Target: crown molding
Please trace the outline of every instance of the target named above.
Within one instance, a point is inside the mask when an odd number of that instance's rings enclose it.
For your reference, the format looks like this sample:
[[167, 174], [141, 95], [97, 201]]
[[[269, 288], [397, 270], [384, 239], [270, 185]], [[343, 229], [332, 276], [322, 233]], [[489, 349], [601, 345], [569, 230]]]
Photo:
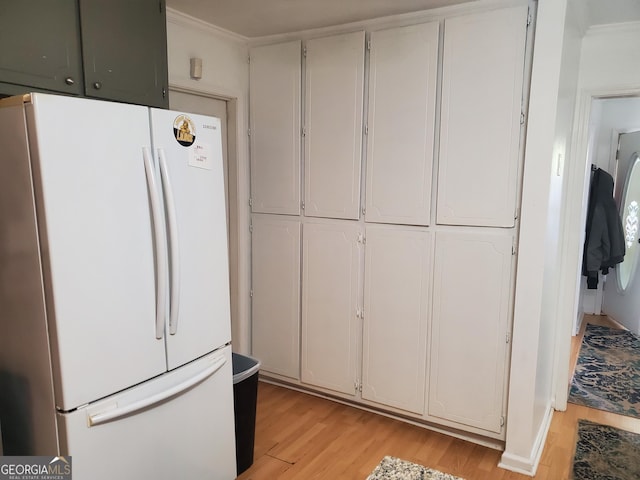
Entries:
[[208, 23], [174, 9], [167, 7], [167, 23], [170, 23], [190, 28], [196, 29], [207, 34], [225, 38], [226, 39], [243, 45], [247, 45], [249, 41], [249, 38]]

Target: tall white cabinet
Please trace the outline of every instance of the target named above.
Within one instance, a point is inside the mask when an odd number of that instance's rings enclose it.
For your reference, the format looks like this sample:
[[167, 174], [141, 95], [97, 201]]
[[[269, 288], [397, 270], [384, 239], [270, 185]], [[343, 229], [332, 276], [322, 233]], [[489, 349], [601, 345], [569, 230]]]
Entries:
[[437, 220], [438, 224], [511, 227], [515, 225], [521, 122], [524, 60], [527, 14], [527, 6], [521, 6], [445, 19], [445, 27], [442, 80], [442, 95], [438, 181]]
[[303, 127], [305, 160], [305, 212], [306, 216], [352, 219], [359, 219], [363, 105], [364, 51], [364, 31], [309, 40], [305, 45], [306, 73], [305, 123]]
[[260, 359], [264, 370], [295, 379], [299, 379], [300, 315], [300, 274], [301, 222], [295, 218], [282, 216], [254, 215], [252, 222], [252, 353]]
[[508, 231], [465, 231], [461, 232], [437, 232], [436, 237], [435, 262], [429, 384], [429, 414], [438, 417], [492, 432], [499, 433], [504, 422], [502, 405], [505, 394], [505, 380], [509, 339], [509, 315], [510, 309], [513, 236]]
[[358, 314], [362, 238], [361, 228], [356, 224], [341, 222], [314, 223], [309, 222], [304, 224], [303, 257], [302, 322], [302, 379], [304, 383], [351, 395], [355, 394], [355, 387], [358, 365], [357, 337], [358, 333]]
[[257, 47], [251, 50], [252, 288], [253, 354], [262, 360], [261, 373], [268, 378], [428, 424], [504, 441], [507, 406], [506, 396], [517, 229], [518, 192], [523, 132], [523, 86], [528, 8], [510, 3], [506, 8], [468, 7], [445, 10], [432, 20], [403, 25], [376, 22], [367, 30]]
[[380, 226], [366, 226], [365, 277], [363, 324], [362, 399], [418, 414], [424, 413], [425, 403], [426, 370], [429, 312], [431, 291], [432, 249], [432, 234], [423, 230]]
[[250, 82], [250, 112], [251, 188], [252, 212], [299, 215], [301, 205], [300, 157], [301, 65], [300, 61], [301, 49], [301, 41], [293, 41], [288, 43], [252, 48], [250, 59], [250, 78], [260, 80]]
[[365, 218], [367, 222], [420, 225], [428, 225], [430, 221], [431, 191], [433, 160], [439, 23], [434, 22], [371, 32], [370, 39], [369, 97], [368, 104], [367, 139], [366, 211]]

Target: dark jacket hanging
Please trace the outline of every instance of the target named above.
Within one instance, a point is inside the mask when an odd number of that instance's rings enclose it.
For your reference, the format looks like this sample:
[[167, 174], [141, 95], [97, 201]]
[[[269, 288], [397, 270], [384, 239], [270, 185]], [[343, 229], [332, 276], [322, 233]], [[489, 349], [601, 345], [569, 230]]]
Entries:
[[610, 268], [623, 261], [625, 253], [625, 240], [621, 221], [616, 203], [613, 197], [614, 185], [613, 177], [605, 171], [599, 168], [595, 172], [591, 181], [588, 207], [582, 272], [587, 278], [588, 289], [597, 289], [599, 271], [607, 274]]

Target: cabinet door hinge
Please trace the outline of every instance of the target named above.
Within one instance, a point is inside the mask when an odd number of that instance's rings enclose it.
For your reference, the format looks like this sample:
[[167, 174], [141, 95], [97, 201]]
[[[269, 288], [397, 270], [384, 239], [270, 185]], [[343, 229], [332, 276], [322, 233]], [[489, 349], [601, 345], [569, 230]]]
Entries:
[[250, 197], [248, 201], [249, 206], [252, 206], [252, 197]]
[[166, 98], [166, 92], [167, 94], [166, 88], [163, 87], [162, 92], [163, 99], [164, 98]]
[[525, 116], [524, 112], [521, 112], [520, 120], [520, 124], [523, 125], [524, 125], [525, 121]]
[[301, 201], [301, 208], [304, 212], [305, 208], [305, 202], [303, 201]]
[[357, 243], [364, 245], [366, 244], [366, 238], [364, 234], [362, 233], [358, 233]]
[[252, 288], [250, 291], [250, 298], [253, 298], [254, 293]]
[[356, 313], [356, 317], [360, 319], [364, 319], [364, 313], [363, 309], [357, 308]]
[[359, 380], [355, 380], [354, 385], [354, 390], [357, 392], [362, 392], [362, 385], [360, 381]]
[[511, 339], [510, 332], [507, 332], [506, 335], [506, 343], [509, 344]]
[[249, 228], [250, 233], [253, 233], [253, 225], [254, 224], [250, 223]]
[[503, 427], [505, 423], [505, 418], [506, 417], [502, 416], [500, 418], [500, 426]]
[[305, 57], [306, 59], [307, 55], [307, 48], [305, 45], [303, 48], [302, 54], [303, 52], [303, 57]]
[[532, 16], [531, 7], [529, 7], [527, 14], [527, 21], [526, 25], [527, 27], [531, 25], [532, 21]]
[[364, 132], [365, 136], [368, 135], [368, 124], [365, 124], [364, 127]]
[[250, 137], [251, 135], [251, 129], [249, 129], [251, 128], [247, 129], [247, 136]]
[[370, 51], [372, 47], [372, 43], [370, 39], [366, 42], [366, 49]]
[[306, 131], [306, 126], [303, 126], [301, 129], [301, 135], [302, 137], [306, 137], [307, 129]]
[[363, 206], [361, 210], [363, 216], [367, 215], [366, 214], [366, 207]]

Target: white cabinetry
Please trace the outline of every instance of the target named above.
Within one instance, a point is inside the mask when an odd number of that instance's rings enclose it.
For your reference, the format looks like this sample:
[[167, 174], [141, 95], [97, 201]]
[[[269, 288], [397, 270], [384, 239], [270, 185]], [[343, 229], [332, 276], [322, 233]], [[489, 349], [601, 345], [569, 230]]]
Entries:
[[440, 146], [438, 182], [437, 224], [514, 227], [517, 194], [520, 130], [527, 6], [515, 7], [445, 19]]
[[306, 41], [305, 164], [305, 216], [352, 219], [359, 219], [364, 71], [364, 31]]
[[331, 222], [327, 223], [305, 223], [303, 231], [303, 277], [302, 300], [302, 382], [349, 395], [355, 395], [354, 387], [357, 376], [358, 353], [357, 346], [359, 320], [357, 316], [360, 285], [362, 231], [360, 226], [351, 222]]
[[366, 196], [366, 220], [372, 222], [424, 225], [429, 225], [430, 213], [438, 53], [438, 23], [428, 23], [372, 32], [370, 56]]
[[264, 213], [300, 214], [300, 156], [301, 62], [301, 41], [294, 41], [286, 43], [253, 48], [250, 53], [250, 126], [252, 211]]
[[386, 226], [367, 226], [366, 231], [363, 349], [362, 398], [383, 405], [394, 407], [418, 414], [423, 414], [425, 406], [425, 387], [430, 288], [432, 247], [432, 234], [423, 230]]
[[505, 390], [511, 286], [513, 236], [509, 231], [486, 231], [438, 232], [436, 236], [432, 329], [430, 347], [429, 415], [496, 433], [501, 431]]
[[252, 215], [252, 352], [261, 362], [262, 371], [299, 379], [300, 289], [300, 258], [301, 226], [298, 219], [271, 215]]

